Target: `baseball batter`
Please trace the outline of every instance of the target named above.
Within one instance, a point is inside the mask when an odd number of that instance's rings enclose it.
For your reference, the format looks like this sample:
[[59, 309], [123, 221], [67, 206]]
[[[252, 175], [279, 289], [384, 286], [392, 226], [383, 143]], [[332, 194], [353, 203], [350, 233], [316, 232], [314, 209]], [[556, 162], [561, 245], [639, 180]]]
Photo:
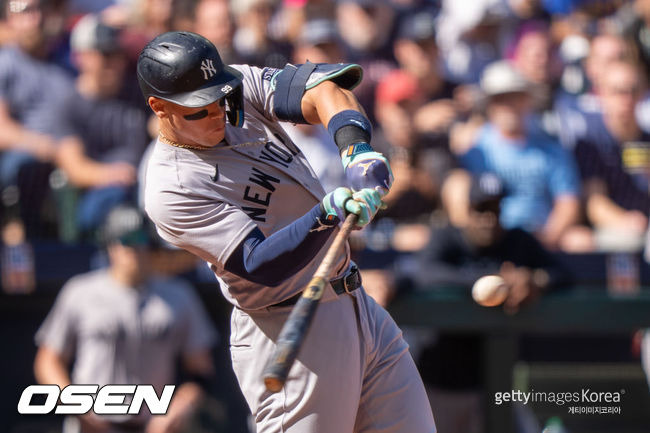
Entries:
[[[230, 342], [233, 368], [260, 432], [310, 432], [319, 433], [374, 432], [435, 433], [435, 425], [421, 380], [400, 331], [388, 314], [364, 293], [356, 267], [350, 261], [348, 249], [340, 255], [330, 286], [326, 289], [310, 331], [282, 392], [267, 393], [261, 378], [263, 366], [293, 305], [310, 279], [347, 214], [357, 213], [359, 229], [369, 222], [382, 204], [381, 198], [389, 189], [393, 178], [387, 160], [369, 146], [371, 126], [350, 90], [362, 79], [359, 66], [347, 64], [327, 65], [310, 63], [278, 69], [223, 65], [216, 48], [202, 36], [186, 32], [171, 32], [158, 36], [145, 47], [138, 61], [138, 78], [145, 98], [160, 121], [160, 135], [148, 164], [145, 183], [145, 208], [164, 239], [207, 260], [218, 279], [224, 295], [233, 305]], [[280, 126], [279, 121], [325, 124], [339, 146], [350, 189], [341, 187], [326, 194], [304, 156]]]

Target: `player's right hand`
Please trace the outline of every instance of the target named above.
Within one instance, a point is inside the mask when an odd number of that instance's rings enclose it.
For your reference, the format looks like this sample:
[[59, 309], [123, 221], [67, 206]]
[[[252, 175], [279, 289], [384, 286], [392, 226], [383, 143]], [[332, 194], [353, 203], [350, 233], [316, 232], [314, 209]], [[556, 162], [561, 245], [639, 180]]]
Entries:
[[381, 195], [377, 190], [369, 188], [365, 188], [353, 193], [349, 188], [339, 187], [325, 196], [322, 201], [322, 208], [328, 220], [336, 217], [342, 222], [350, 212], [359, 216], [355, 227], [362, 228], [370, 222], [380, 208], [384, 208], [385, 206], [381, 199]]
[[355, 191], [359, 191], [365, 188], [369, 188], [377, 190], [382, 197], [388, 193], [393, 182], [394, 177], [388, 160], [380, 153], [376, 152], [366, 143], [357, 143], [348, 147], [348, 151], [342, 154], [342, 162], [348, 185]]

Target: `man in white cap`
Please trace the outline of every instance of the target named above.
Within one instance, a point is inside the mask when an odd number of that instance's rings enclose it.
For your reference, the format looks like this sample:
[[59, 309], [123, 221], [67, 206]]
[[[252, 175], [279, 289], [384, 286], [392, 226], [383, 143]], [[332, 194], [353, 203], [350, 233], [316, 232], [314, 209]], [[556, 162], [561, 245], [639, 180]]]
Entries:
[[474, 174], [493, 171], [504, 184], [506, 194], [502, 203], [501, 222], [505, 228], [520, 228], [535, 234], [544, 245], [553, 249], [561, 247], [562, 238], [570, 227], [578, 222], [579, 212], [579, 180], [573, 158], [554, 139], [532, 127], [528, 120], [531, 106], [528, 82], [506, 61], [498, 61], [487, 67], [481, 79], [481, 87], [486, 96], [486, 112], [488, 121], [478, 133], [473, 147], [461, 157], [461, 165]]

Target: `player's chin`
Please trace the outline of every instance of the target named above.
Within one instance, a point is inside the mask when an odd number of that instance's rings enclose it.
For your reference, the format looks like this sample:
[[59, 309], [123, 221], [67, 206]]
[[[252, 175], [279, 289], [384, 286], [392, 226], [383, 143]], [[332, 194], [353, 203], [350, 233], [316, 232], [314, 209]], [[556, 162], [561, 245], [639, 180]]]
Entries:
[[209, 141], [215, 143], [221, 142], [224, 139], [225, 135], [225, 125], [221, 125], [210, 130], [203, 136], [205, 137], [209, 137]]

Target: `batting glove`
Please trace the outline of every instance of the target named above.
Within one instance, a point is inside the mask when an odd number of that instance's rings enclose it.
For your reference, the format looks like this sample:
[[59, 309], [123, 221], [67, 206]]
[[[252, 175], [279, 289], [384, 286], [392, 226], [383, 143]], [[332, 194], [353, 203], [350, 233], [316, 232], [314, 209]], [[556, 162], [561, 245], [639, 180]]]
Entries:
[[333, 218], [337, 218], [341, 221], [345, 220], [346, 216], [351, 213], [358, 215], [356, 227], [360, 229], [369, 223], [376, 214], [378, 210], [384, 208], [385, 204], [381, 200], [381, 195], [376, 189], [365, 188], [354, 193], [349, 188], [339, 187], [325, 196], [321, 204], [327, 219], [331, 221]]
[[347, 150], [342, 155], [342, 161], [345, 173], [349, 186], [355, 191], [359, 191], [365, 188], [377, 190], [382, 197], [388, 193], [393, 181], [393, 175], [388, 161], [382, 154], [375, 151], [366, 143], [356, 143], [349, 146]]

